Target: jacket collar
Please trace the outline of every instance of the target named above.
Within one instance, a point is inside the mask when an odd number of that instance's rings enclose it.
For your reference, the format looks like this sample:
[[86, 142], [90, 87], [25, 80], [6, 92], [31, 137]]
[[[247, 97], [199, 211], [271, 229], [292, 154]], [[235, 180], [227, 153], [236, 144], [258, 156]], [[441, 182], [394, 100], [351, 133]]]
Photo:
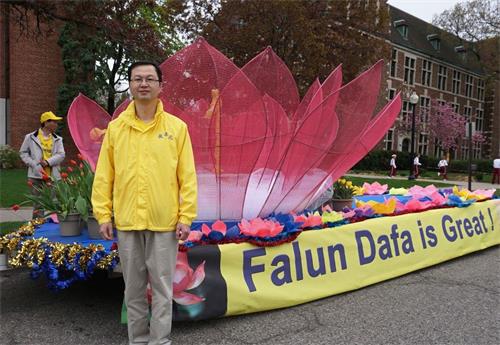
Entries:
[[[30, 134], [32, 137], [32, 139], [36, 140], [38, 143], [38, 133], [40, 129], [38, 129], [36, 130]], [[52, 133], [52, 136], [54, 140], [59, 140], [62, 138], [54, 133]]]
[[146, 131], [155, 125], [161, 115], [162, 117], [164, 113], [162, 101], [158, 100], [157, 106], [153, 121], [147, 124], [145, 129], [139, 128], [137, 125], [137, 119], [135, 107], [135, 102], [133, 101], [129, 104], [125, 110], [119, 117], [121, 119], [129, 126], [142, 131]]

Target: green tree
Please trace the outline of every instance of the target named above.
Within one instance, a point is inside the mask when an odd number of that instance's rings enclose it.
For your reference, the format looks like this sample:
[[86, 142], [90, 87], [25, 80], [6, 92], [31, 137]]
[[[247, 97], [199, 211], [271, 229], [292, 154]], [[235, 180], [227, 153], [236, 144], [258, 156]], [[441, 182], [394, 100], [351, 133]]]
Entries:
[[48, 1], [33, 1], [27, 0], [11, 2], [11, 16], [18, 24], [24, 34], [35, 38], [44, 34], [51, 34], [61, 26], [59, 43], [62, 49], [62, 56], [66, 75], [65, 84], [61, 86], [58, 97], [59, 111], [64, 114], [72, 100], [79, 92], [83, 92], [99, 101], [111, 114], [115, 108], [115, 102], [120, 93], [127, 92], [126, 69], [132, 60], [145, 59], [161, 62], [182, 46], [172, 25], [172, 14], [167, 2], [156, 0], [84, 0], [64, 2]]
[[433, 20], [433, 24], [457, 36], [465, 47], [474, 52], [488, 74], [498, 73], [498, 49], [500, 42], [500, 9], [497, 1], [485, 0], [472, 0], [462, 3], [458, 3], [452, 8], [434, 16]]
[[388, 13], [384, 4], [374, 1], [367, 2], [353, 1], [349, 2], [320, 0], [302, 1], [287, 0], [277, 1], [255, 0], [251, 1], [235, 0], [204, 1], [200, 0], [172, 0], [170, 4], [176, 15], [176, 26], [189, 40], [201, 35], [238, 65], [242, 66], [269, 45], [282, 58], [293, 74], [302, 94], [317, 76], [323, 79], [331, 72], [336, 65], [343, 63], [344, 81], [350, 80], [363, 70], [381, 58], [389, 56], [389, 47], [385, 40], [388, 30]]

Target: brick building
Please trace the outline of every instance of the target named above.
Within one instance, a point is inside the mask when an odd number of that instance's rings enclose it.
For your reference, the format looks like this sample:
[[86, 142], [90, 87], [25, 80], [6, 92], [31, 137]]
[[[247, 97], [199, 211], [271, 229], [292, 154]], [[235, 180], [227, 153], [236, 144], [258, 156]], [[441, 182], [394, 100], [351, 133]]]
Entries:
[[[58, 37], [57, 33], [48, 35], [39, 35], [34, 39], [21, 34], [18, 24], [12, 21], [8, 14], [11, 9], [7, 3], [3, 2], [0, 5], [0, 67], [0, 145], [8, 144], [15, 149], [19, 149], [26, 134], [35, 130], [40, 126], [39, 119], [41, 113], [50, 110], [55, 112], [57, 100], [57, 90], [64, 80], [64, 70], [59, 47], [57, 43]], [[76, 150], [65, 126], [62, 133], [66, 150], [69, 156], [75, 154]]]
[[[486, 108], [487, 103], [485, 99], [486, 92], [485, 75], [475, 55], [460, 44], [458, 38], [430, 24], [394, 7], [389, 6], [391, 22], [391, 32], [389, 40], [392, 46], [392, 52], [387, 83], [387, 98], [391, 99], [399, 90], [403, 91], [403, 103], [399, 121], [410, 118], [412, 114], [412, 106], [409, 101], [409, 93], [415, 91], [419, 97], [415, 113], [422, 116], [422, 129], [415, 134], [415, 151], [425, 155], [437, 157], [442, 154], [436, 142], [431, 140], [427, 129], [432, 125], [432, 119], [427, 114], [432, 99], [452, 104], [454, 110], [472, 121], [476, 130], [486, 135], [487, 143], [473, 145], [473, 158], [488, 158], [498, 153], [491, 148], [492, 137], [500, 135], [494, 128], [493, 121], [499, 112], [492, 107]], [[387, 133], [383, 143], [383, 149], [396, 151], [410, 151], [410, 132], [399, 127], [398, 123]], [[453, 158], [464, 159], [468, 158], [468, 149], [467, 140], [462, 140], [457, 150], [451, 153]]]

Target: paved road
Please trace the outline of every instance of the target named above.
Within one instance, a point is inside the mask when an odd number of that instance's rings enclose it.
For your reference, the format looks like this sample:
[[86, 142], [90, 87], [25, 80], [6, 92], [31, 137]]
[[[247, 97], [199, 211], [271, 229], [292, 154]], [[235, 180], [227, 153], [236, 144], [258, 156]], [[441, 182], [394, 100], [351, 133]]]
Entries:
[[[408, 345], [435, 344], [461, 345], [500, 344], [500, 245], [492, 248], [457, 259], [401, 277], [352, 292], [285, 309], [243, 316], [196, 322], [174, 324], [173, 335], [174, 344], [235, 344], [262, 344], [267, 345], [312, 344], [345, 345], [402, 344]], [[1, 286], [1, 304], [0, 343], [8, 345], [21, 344], [72, 344], [126, 344], [126, 327], [119, 322], [123, 285], [120, 279], [107, 279], [98, 276], [91, 281], [78, 284], [63, 292], [55, 293], [48, 290], [43, 279], [34, 281], [30, 279], [28, 271], [23, 269], [0, 272]]]

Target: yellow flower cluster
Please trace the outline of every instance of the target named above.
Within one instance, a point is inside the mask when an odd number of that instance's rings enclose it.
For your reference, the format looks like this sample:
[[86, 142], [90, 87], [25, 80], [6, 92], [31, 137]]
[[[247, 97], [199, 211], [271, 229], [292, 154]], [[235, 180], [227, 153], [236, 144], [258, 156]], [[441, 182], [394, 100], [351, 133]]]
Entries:
[[354, 193], [357, 193], [360, 187], [353, 185], [352, 181], [347, 180], [343, 178], [341, 178], [336, 181], [333, 186], [333, 199], [348, 199], [352, 198], [353, 195], [358, 195]]

